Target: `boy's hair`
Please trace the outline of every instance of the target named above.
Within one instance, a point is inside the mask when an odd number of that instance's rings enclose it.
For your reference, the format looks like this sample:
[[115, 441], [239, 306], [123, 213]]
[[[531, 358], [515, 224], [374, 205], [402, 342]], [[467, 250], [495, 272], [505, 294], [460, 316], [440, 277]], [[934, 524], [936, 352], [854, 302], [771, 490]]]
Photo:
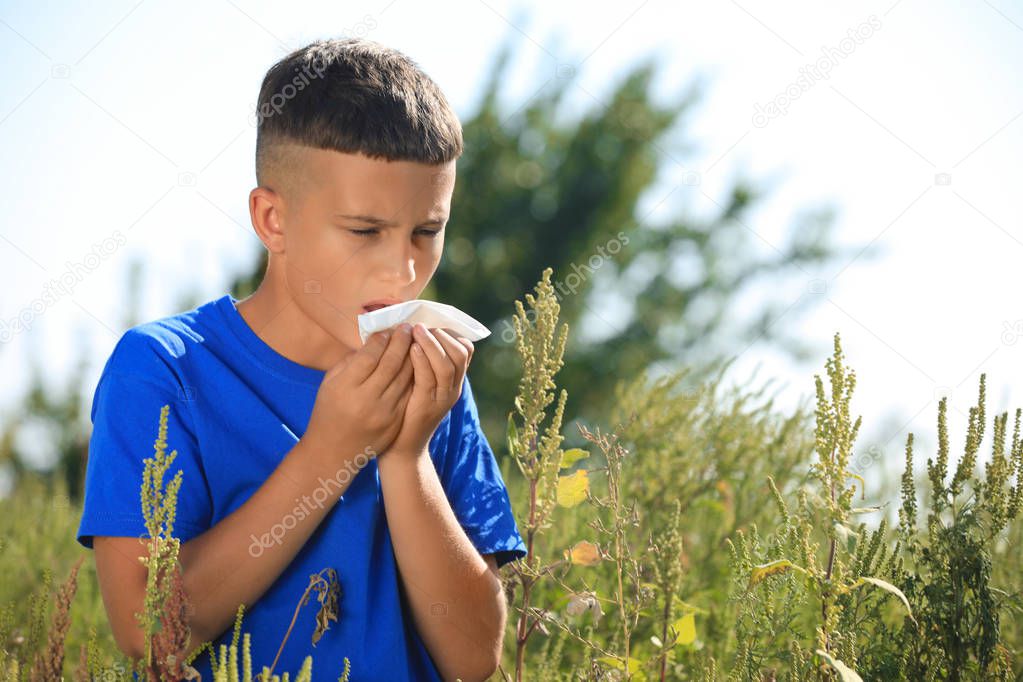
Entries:
[[288, 145], [298, 145], [364, 155], [390, 161], [411, 161], [434, 165], [447, 163], [459, 157], [463, 149], [461, 124], [438, 86], [407, 55], [379, 43], [361, 38], [318, 40], [285, 56], [268, 70], [262, 83], [257, 103], [256, 184], [284, 192], [299, 180], [302, 171]]

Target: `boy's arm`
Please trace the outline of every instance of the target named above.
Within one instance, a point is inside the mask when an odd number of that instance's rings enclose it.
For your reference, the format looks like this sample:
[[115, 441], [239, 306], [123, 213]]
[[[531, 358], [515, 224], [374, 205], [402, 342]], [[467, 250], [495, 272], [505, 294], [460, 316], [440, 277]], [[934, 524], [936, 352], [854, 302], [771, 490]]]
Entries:
[[[318, 449], [300, 439], [256, 492], [239, 508], [202, 534], [182, 544], [179, 553], [185, 590], [193, 610], [189, 623], [192, 632], [188, 650], [217, 637], [233, 625], [239, 603], [249, 607], [257, 601], [287, 567], [355, 477], [350, 477], [344, 485], [331, 486], [327, 502], [321, 506], [308, 503], [309, 513], [277, 540], [264, 535], [294, 510], [294, 499], [314, 494], [322, 479], [333, 478], [345, 462], [329, 462]], [[133, 614], [142, 610], [146, 580], [146, 568], [135, 558], [148, 552], [136, 538], [97, 538], [95, 542], [96, 564], [102, 592], [118, 645], [130, 656], [141, 657], [144, 645], [141, 630]]]
[[382, 456], [377, 459], [386, 516], [402, 581], [411, 606], [417, 628], [445, 680], [461, 679], [465, 682], [488, 679], [499, 666], [508, 609], [495, 559], [481, 556], [459, 523], [449, 503], [428, 450], [415, 457]]

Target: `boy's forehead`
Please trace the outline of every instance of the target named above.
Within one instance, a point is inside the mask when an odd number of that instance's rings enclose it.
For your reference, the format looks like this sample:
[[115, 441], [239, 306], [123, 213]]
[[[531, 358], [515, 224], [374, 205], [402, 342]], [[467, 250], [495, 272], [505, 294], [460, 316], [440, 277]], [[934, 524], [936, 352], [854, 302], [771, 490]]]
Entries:
[[306, 147], [302, 150], [303, 174], [307, 181], [307, 199], [314, 195], [324, 207], [337, 214], [368, 214], [406, 212], [418, 216], [447, 220], [456, 176], [455, 160], [439, 166], [408, 161], [389, 161], [360, 155]]
[[393, 161], [381, 158], [372, 158], [360, 153], [350, 153], [329, 149], [322, 149], [310, 147], [302, 147], [301, 153], [304, 164], [322, 172], [341, 174], [380, 175], [385, 174], [427, 177], [438, 176], [437, 184], [442, 184], [445, 177], [455, 175], [455, 160], [442, 164], [428, 164], [416, 161], [398, 160]]

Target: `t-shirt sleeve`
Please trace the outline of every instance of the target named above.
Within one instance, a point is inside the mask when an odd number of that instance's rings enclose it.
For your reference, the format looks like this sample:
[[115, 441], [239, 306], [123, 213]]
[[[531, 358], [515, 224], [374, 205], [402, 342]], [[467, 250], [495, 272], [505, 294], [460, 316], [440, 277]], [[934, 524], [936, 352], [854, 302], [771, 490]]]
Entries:
[[208, 529], [212, 515], [212, 504], [199, 453], [190, 403], [194, 395], [161, 361], [155, 349], [144, 340], [125, 336], [118, 344], [103, 370], [94, 394], [91, 417], [93, 428], [89, 444], [82, 515], [76, 540], [86, 548], [93, 548], [93, 536], [149, 537], [140, 501], [145, 459], [155, 457], [155, 446], [159, 436], [161, 408], [168, 405], [166, 455], [177, 452], [163, 477], [164, 491], [178, 470], [182, 471], [182, 482], [178, 495], [172, 535], [185, 542]]
[[481, 427], [472, 390], [467, 375], [463, 381], [461, 396], [452, 409], [449, 425], [448, 451], [441, 479], [453, 510], [462, 527], [480, 554], [494, 554], [498, 567], [527, 555], [527, 549], [517, 527], [508, 492], [494, 454]]

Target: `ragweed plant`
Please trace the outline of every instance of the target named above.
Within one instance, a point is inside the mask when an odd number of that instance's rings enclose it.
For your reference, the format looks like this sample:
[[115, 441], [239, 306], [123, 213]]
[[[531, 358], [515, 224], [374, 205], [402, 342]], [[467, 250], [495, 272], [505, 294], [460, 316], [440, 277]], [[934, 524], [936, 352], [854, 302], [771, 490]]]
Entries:
[[178, 558], [180, 547], [180, 540], [172, 535], [178, 495], [184, 474], [180, 469], [164, 489], [163, 481], [165, 473], [177, 455], [176, 450], [167, 453], [167, 430], [169, 405], [164, 405], [161, 410], [154, 456], [145, 460], [141, 490], [142, 510], [148, 535], [148, 555], [138, 557], [147, 569], [146, 592], [142, 612], [135, 614], [143, 633], [144, 641], [144, 656], [136, 662], [135, 670], [153, 682], [175, 676], [193, 680], [198, 677], [197, 671], [183, 663], [182, 648], [187, 644], [190, 632], [187, 623], [187, 601], [184, 593]]
[[[558, 332], [557, 325], [560, 308], [550, 282], [551, 268], [546, 268], [535, 289], [537, 296], [526, 294], [525, 298], [531, 310], [529, 315], [520, 301], [516, 301], [516, 314], [513, 319], [516, 336], [516, 347], [523, 364], [523, 374], [514, 403], [516, 410], [508, 414], [507, 440], [509, 451], [527, 482], [528, 490], [528, 512], [523, 524], [527, 554], [525, 561], [514, 562], [512, 566], [514, 582], [506, 586], [510, 598], [514, 599], [514, 590], [521, 586], [515, 640], [516, 647], [515, 682], [522, 682], [525, 668], [525, 653], [528, 640], [536, 628], [542, 624], [546, 612], [531, 605], [534, 584], [550, 569], [544, 565], [533, 547], [537, 534], [550, 527], [552, 514], [556, 506], [559, 480], [558, 473], [562, 467], [565, 451], [560, 447], [563, 437], [560, 433], [567, 393], [562, 390], [551, 421], [543, 428], [549, 406], [554, 399], [554, 376], [561, 367], [568, 327], [563, 323]], [[521, 423], [516, 425], [515, 412]]]
[[[580, 424], [583, 438], [597, 445], [607, 466], [590, 469], [590, 473], [605, 472], [607, 496], [596, 495], [586, 488], [584, 497], [597, 513], [587, 525], [597, 532], [600, 541], [595, 545], [585, 541], [576, 544], [568, 554], [569, 563], [593, 567], [604, 560], [611, 569], [609, 598], [601, 597], [598, 589], [583, 581], [584, 591], [571, 591], [570, 607], [583, 601], [599, 615], [602, 610], [601, 603], [608, 603], [613, 608], [614, 628], [610, 644], [605, 646], [574, 632], [558, 618], [551, 619], [594, 652], [601, 653], [594, 661], [606, 667], [594, 676], [600, 680], [613, 670], [612, 679], [647, 681], [652, 675], [661, 680], [668, 679], [669, 661], [676, 646], [691, 644], [695, 638], [695, 614], [708, 612], [680, 600], [682, 573], [681, 501], [675, 498], [670, 519], [657, 533], [649, 535], [645, 552], [636, 551], [641, 521], [656, 518], [656, 509], [641, 511], [634, 500], [626, 500], [625, 466], [635, 457], [620, 443], [618, 430], [612, 434], [593, 433]], [[637, 641], [639, 632], [646, 633], [653, 650]], [[556, 574], [554, 580], [571, 590]]]
[[[765, 502], [768, 491], [763, 483], [769, 474], [781, 486], [798, 483], [804, 474], [806, 459], [813, 454], [812, 413], [801, 406], [792, 414], [782, 415], [772, 409], [772, 399], [765, 395], [768, 384], [755, 390], [723, 386], [730, 359], [701, 380], [695, 379], [689, 366], [651, 381], [647, 376], [631, 377], [616, 386], [616, 407], [608, 421], [623, 424], [620, 441], [639, 456], [628, 458], [627, 476], [623, 477], [624, 496], [636, 504], [642, 516], [642, 525], [652, 537], [644, 566], [652, 570], [658, 604], [650, 631], [645, 630], [639, 640], [653, 643], [661, 661], [646, 672], [661, 679], [688, 679], [693, 670], [715, 665], [704, 659], [713, 655], [724, 661], [733, 647], [736, 606], [728, 601], [731, 565], [724, 539], [757, 522], [774, 522], [773, 505]], [[656, 577], [659, 566], [665, 579]]]
[[[141, 498], [148, 536], [148, 556], [138, 557], [147, 567], [147, 588], [143, 613], [137, 615], [145, 636], [145, 657], [136, 662], [135, 670], [151, 681], [198, 679], [198, 671], [189, 665], [203, 650], [210, 652], [214, 682], [235, 682], [239, 681], [238, 660], [238, 643], [244, 607], [239, 604], [231, 645], [220, 645], [219, 662], [213, 655], [211, 643], [207, 642], [193, 652], [185, 651], [189, 638], [188, 616], [191, 611], [184, 589], [179, 558], [180, 540], [172, 535], [178, 494], [183, 474], [180, 469], [164, 490], [163, 479], [177, 452], [166, 453], [167, 420], [170, 406], [165, 404], [161, 410], [159, 427], [154, 456], [145, 460]], [[321, 605], [313, 638], [314, 644], [329, 626], [329, 620], [337, 620], [337, 601], [339, 586], [334, 569], [324, 569], [328, 574], [327, 579], [316, 573], [295, 610], [292, 625], [297, 617], [299, 608], [307, 602], [310, 591], [316, 588]], [[251, 682], [250, 634], [246, 633], [242, 645], [243, 667], [241, 681]], [[289, 672], [279, 676], [272, 673], [273, 665], [264, 668], [259, 676], [260, 682], [289, 682]], [[311, 682], [312, 656], [306, 656], [294, 682]], [[348, 674], [348, 659], [345, 660], [344, 682]], [[284, 640], [291, 634], [290, 626]]]
[[[521, 587], [516, 634], [516, 680], [523, 680], [526, 645], [535, 630], [550, 635], [547, 625], [557, 626], [563, 635], [552, 655], [545, 644], [540, 673], [545, 678], [554, 677], [547, 656], [561, 657], [561, 648], [567, 640], [583, 644], [583, 658], [587, 658], [588, 679], [597, 680], [619, 675], [627, 679], [646, 679], [649, 671], [667, 679], [669, 653], [677, 643], [690, 643], [694, 636], [692, 619], [697, 610], [679, 599], [681, 576], [680, 506], [677, 501], [666, 530], [647, 540], [652, 569], [636, 549], [640, 513], [634, 500], [628, 500], [624, 469], [631, 458], [618, 440], [618, 434], [606, 435], [580, 427], [581, 436], [598, 446], [607, 465], [561, 473], [590, 456], [583, 448], [562, 449], [560, 427], [567, 394], [562, 390], [552, 420], [543, 428], [556, 387], [552, 378], [561, 366], [568, 325], [558, 326], [559, 307], [551, 285], [549, 267], [536, 287], [536, 296], [525, 295], [529, 311], [517, 300], [514, 324], [523, 373], [515, 403], [518, 414], [508, 414], [508, 447], [526, 481], [528, 514], [524, 522], [528, 558], [510, 565], [514, 573], [509, 592]], [[573, 509], [585, 501], [592, 518], [587, 523], [591, 539], [578, 539], [556, 560], [545, 563], [537, 550], [538, 535], [550, 527], [556, 508]], [[581, 587], [572, 587], [563, 579], [573, 566], [608, 568], [594, 577], [609, 573], [606, 588], [580, 579]], [[593, 637], [606, 607], [613, 612], [613, 625], [606, 644]], [[542, 594], [550, 603], [541, 607], [532, 605], [543, 578], [563, 589], [555, 598], [545, 589]], [[633, 642], [641, 628], [656, 648], [653, 653], [643, 655]], [[595, 495], [591, 490], [591, 473], [606, 476], [606, 494]], [[584, 632], [571, 619], [590, 614], [589, 628]], [[663, 599], [652, 619], [647, 609], [659, 594]]]
[[[581, 580], [584, 589], [573, 589], [557, 573], [551, 572], [552, 578], [566, 590], [569, 596], [566, 614], [575, 616], [591, 610], [596, 625], [603, 613], [603, 603], [613, 607], [614, 630], [610, 645], [602, 644], [577, 632], [569, 623], [552, 612], [546, 614], [547, 619], [585, 645], [589, 651], [599, 653], [591, 670], [596, 680], [605, 677], [609, 668], [626, 680], [645, 679], [644, 662], [633, 649], [633, 642], [643, 608], [653, 601], [654, 593], [648, 584], [643, 584], [643, 573], [638, 556], [631, 546], [632, 529], [639, 526], [639, 515], [634, 503], [627, 503], [623, 496], [624, 487], [622, 483], [624, 462], [629, 453], [618, 441], [618, 434], [602, 434], [598, 428], [595, 434], [580, 424], [581, 435], [600, 449], [606, 461], [606, 466], [580, 470], [559, 480], [558, 501], [562, 506], [571, 507], [585, 500], [599, 512], [586, 524], [600, 536], [597, 544], [582, 540], [565, 553], [568, 565], [594, 566], [606, 560], [612, 569], [610, 597], [601, 596], [602, 589]], [[606, 473], [607, 497], [594, 495], [589, 486], [589, 473]]]
[[662, 682], [668, 678], [669, 664], [677, 645], [691, 645], [696, 639], [696, 615], [709, 613], [706, 609], [696, 607], [685, 602], [680, 597], [684, 574], [683, 568], [684, 554], [682, 528], [682, 501], [676, 497], [669, 524], [661, 530], [657, 537], [652, 537], [648, 549], [651, 554], [649, 565], [653, 575], [653, 582], [645, 584], [654, 590], [660, 602], [657, 625], [659, 633], [651, 637], [651, 643], [659, 650], [655, 653], [652, 663], [658, 678]]
[[[65, 642], [71, 622], [71, 606], [78, 589], [78, 574], [85, 557], [80, 557], [72, 567], [68, 577], [61, 587], [55, 599], [54, 611], [48, 633], [45, 628], [45, 612], [41, 607], [44, 602], [43, 596], [48, 594], [51, 581], [48, 570], [44, 574], [41, 589], [30, 598], [33, 604], [30, 632], [38, 639], [37, 643], [44, 647], [37, 650], [31, 666], [24, 663], [24, 655], [33, 650], [31, 646], [23, 647], [18, 645], [29, 644], [23, 638], [15, 637], [12, 642], [20, 649], [14, 655], [4, 646], [0, 648], [0, 682], [45, 682], [62, 679], [65, 665]], [[76, 682], [91, 682], [98, 679], [107, 682], [119, 682], [127, 679], [125, 666], [119, 663], [112, 666], [102, 666], [97, 635], [94, 630], [90, 632], [89, 643], [80, 645], [80, 659], [73, 678]], [[8, 609], [4, 614], [0, 623], [0, 642], [8, 642], [12, 624]], [[45, 634], [47, 639], [44, 646], [41, 640]]]
[[64, 642], [71, 622], [70, 615], [71, 604], [77, 589], [77, 575], [83, 559], [79, 559], [72, 568], [69, 576], [57, 595], [52, 624], [47, 641], [46, 648], [37, 654], [29, 678], [30, 682], [44, 682], [61, 678], [64, 661]]
[[[985, 403], [986, 375], [980, 375], [978, 403], [970, 408], [964, 453], [949, 480], [949, 446], [947, 428], [947, 398], [940, 399], [938, 411], [938, 451], [936, 460], [927, 459], [927, 478], [930, 485], [925, 529], [917, 529], [918, 503], [913, 473], [913, 438], [911, 433], [906, 445], [906, 467], [902, 479], [902, 505], [899, 511], [899, 534], [906, 549], [908, 569], [901, 584], [916, 612], [919, 624], [908, 624], [890, 637], [894, 651], [885, 646], [879, 648], [900, 664], [895, 672], [903, 679], [939, 679], [957, 682], [964, 679], [1014, 680], [1010, 652], [1001, 641], [1001, 613], [1020, 606], [1020, 593], [1010, 594], [997, 587], [992, 579], [992, 557], [1007, 540], [1006, 527], [1018, 517], [1023, 503], [1023, 441], [1020, 422], [1023, 410], [1017, 409], [1011, 443], [1006, 447], [1008, 412], [995, 417], [991, 456], [984, 467], [983, 479], [976, 472], [978, 455], [985, 431]], [[1017, 571], [1020, 554], [1015, 548]]]
[[[879, 510], [875, 507], [853, 507], [857, 484], [863, 497], [863, 479], [849, 470], [850, 455], [862, 419], [851, 420], [849, 406], [856, 381], [854, 372], [846, 370], [838, 334], [834, 335], [834, 355], [825, 363], [831, 385], [830, 396], [826, 393], [820, 376], [815, 375], [817, 404], [815, 450], [818, 458], [810, 465], [809, 476], [818, 485], [798, 490], [798, 508], [791, 510], [770, 476], [767, 482], [782, 519], [782, 527], [766, 538], [761, 538], [755, 526], [728, 541], [736, 568], [733, 597], [741, 605], [737, 625], [739, 643], [731, 678], [735, 680], [759, 680], [783, 675], [786, 680], [804, 680], [824, 676], [837, 676], [843, 680], [860, 680], [855, 671], [858, 653], [856, 628], [864, 625], [864, 616], [859, 613], [862, 588], [877, 587], [899, 598], [910, 621], [914, 617], [904, 593], [887, 578], [899, 568], [894, 554], [879, 553], [885, 525], [869, 534], [862, 523], [855, 529], [850, 526], [855, 515]], [[816, 616], [804, 607], [808, 599], [816, 602]], [[814, 642], [807, 647], [805, 634], [814, 631]], [[875, 608], [867, 619], [878, 616]]]

